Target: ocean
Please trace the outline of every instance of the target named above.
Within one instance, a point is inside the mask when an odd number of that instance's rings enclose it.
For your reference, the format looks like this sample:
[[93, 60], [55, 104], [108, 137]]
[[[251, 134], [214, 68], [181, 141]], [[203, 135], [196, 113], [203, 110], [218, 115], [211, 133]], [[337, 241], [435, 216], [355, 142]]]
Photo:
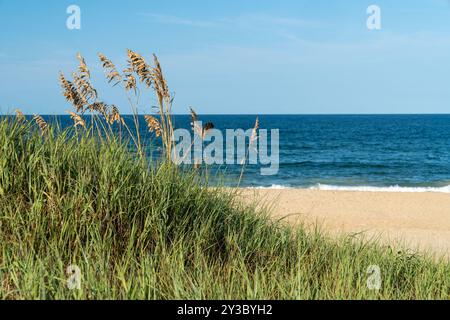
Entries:
[[[450, 192], [450, 115], [258, 115], [261, 129], [279, 129], [279, 172], [275, 175], [261, 176], [259, 165], [246, 165], [240, 186], [258, 188], [305, 188], [329, 190], [402, 191], [410, 191], [423, 192], [427, 191]], [[199, 115], [200, 121], [213, 123], [216, 129], [248, 129], [254, 127], [256, 115]], [[228, 185], [236, 185], [241, 172], [240, 165], [222, 165], [209, 168], [213, 183], [218, 179]], [[173, 117], [176, 127], [190, 128], [190, 115], [177, 115]], [[72, 121], [68, 116], [58, 116], [61, 126], [71, 125]], [[141, 123], [140, 130], [145, 139], [151, 139], [146, 131], [145, 123]], [[154, 144], [155, 151], [160, 148]]]

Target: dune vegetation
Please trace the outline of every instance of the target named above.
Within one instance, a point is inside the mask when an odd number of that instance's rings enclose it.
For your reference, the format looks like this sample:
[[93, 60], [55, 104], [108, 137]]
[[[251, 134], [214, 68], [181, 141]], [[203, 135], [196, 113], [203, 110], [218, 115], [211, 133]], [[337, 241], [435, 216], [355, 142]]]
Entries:
[[127, 67], [122, 73], [103, 54], [99, 55], [108, 83], [123, 88], [129, 99], [137, 120], [136, 101], [144, 90], [152, 90], [158, 104], [155, 116], [146, 114], [146, 124], [154, 137], [160, 139], [164, 154], [157, 162], [149, 156], [139, 132], [125, 122], [117, 107], [102, 102], [92, 84], [89, 70], [83, 58], [79, 56], [79, 67], [70, 80], [61, 73], [60, 80], [64, 95], [74, 108], [70, 113], [74, 126], [63, 129], [38, 115], [25, 117], [19, 110], [15, 116], [5, 116], [0, 119], [0, 299], [450, 299], [450, 265], [448, 261], [386, 248], [376, 243], [347, 238], [331, 239], [318, 231], [311, 231], [272, 220], [269, 211], [239, 202], [239, 190], [208, 185], [207, 179], [199, 178], [202, 168], [179, 168], [171, 160], [173, 147], [171, 113], [172, 98], [157, 58], [151, 65], [135, 52], [129, 50]]

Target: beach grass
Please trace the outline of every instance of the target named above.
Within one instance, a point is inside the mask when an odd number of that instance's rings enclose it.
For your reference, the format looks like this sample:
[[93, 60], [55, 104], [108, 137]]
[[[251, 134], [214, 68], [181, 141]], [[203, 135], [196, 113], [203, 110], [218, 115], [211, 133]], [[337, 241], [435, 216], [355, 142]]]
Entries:
[[[448, 262], [386, 249], [377, 244], [348, 238], [330, 239], [321, 233], [293, 227], [271, 220], [268, 212], [240, 203], [235, 190], [227, 188], [212, 188], [198, 178], [198, 171], [182, 170], [169, 162], [153, 163], [145, 157], [130, 151], [127, 144], [111, 135], [108, 139], [101, 139], [90, 131], [75, 129], [58, 130], [49, 126], [44, 136], [37, 124], [4, 117], [0, 122], [0, 299], [450, 299], [450, 266]], [[381, 283], [379, 290], [366, 285], [371, 276], [367, 271], [370, 265], [379, 266]], [[75, 269], [80, 273], [80, 287], [69, 289], [68, 280]]]
[[[145, 116], [149, 131], [162, 140], [163, 156], [156, 162], [144, 149], [137, 121], [134, 135], [116, 107], [101, 102], [90, 80], [90, 73], [83, 58], [78, 54], [79, 66], [71, 81], [60, 75], [64, 96], [75, 108], [70, 113], [74, 126], [62, 130], [56, 123], [48, 123], [38, 115], [28, 119], [18, 110], [15, 117], [0, 117], [0, 299], [450, 299], [450, 265], [448, 261], [392, 249], [351, 237], [329, 238], [318, 229], [314, 231], [288, 225], [270, 218], [270, 212], [255, 203], [243, 203], [238, 189], [210, 186], [201, 168], [184, 169], [174, 165], [171, 157], [173, 128], [171, 117], [172, 98], [157, 58], [152, 67], [139, 55], [128, 49], [128, 68], [121, 73], [111, 61], [99, 54], [108, 82], [122, 85], [127, 94], [140, 95], [139, 82], [145, 88], [154, 90], [158, 104], [156, 116]], [[193, 128], [202, 137], [212, 124], [204, 128]], [[131, 103], [134, 119], [137, 119], [137, 103]], [[258, 120], [254, 130], [256, 139]], [[198, 116], [192, 111], [193, 120]]]

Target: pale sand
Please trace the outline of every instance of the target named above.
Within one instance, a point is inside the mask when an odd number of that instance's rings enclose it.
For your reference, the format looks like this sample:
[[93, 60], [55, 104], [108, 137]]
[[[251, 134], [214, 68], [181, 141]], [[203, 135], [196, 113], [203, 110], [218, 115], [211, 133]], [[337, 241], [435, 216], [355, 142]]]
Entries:
[[300, 189], [265, 189], [261, 190], [249, 189], [242, 189], [243, 196], [246, 201], [253, 201], [255, 197], [263, 203], [271, 205], [274, 218], [278, 219], [284, 217], [286, 221], [294, 223], [299, 222], [312, 226], [318, 223], [324, 230], [334, 234], [345, 234], [362, 233], [369, 238], [375, 238], [386, 244], [402, 245], [414, 251], [420, 250], [443, 256], [450, 257], [450, 194], [440, 193], [413, 193], [379, 192], [324, 191]]

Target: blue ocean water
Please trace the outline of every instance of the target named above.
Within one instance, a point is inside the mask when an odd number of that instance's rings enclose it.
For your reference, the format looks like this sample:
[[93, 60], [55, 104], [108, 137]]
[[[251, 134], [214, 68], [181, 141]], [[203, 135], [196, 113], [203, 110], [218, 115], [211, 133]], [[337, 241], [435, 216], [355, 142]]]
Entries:
[[[259, 165], [247, 165], [240, 186], [255, 187], [292, 187], [330, 189], [357, 189], [366, 190], [387, 188], [391, 190], [441, 191], [450, 193], [450, 115], [259, 115], [261, 129], [279, 129], [280, 138], [279, 142], [280, 156], [279, 173], [272, 176], [261, 176]], [[222, 130], [239, 128], [248, 129], [254, 126], [256, 115], [199, 115], [200, 120], [214, 123], [215, 128]], [[236, 184], [241, 172], [239, 165], [231, 166], [224, 165], [209, 169], [214, 174], [218, 172], [227, 184]], [[178, 115], [174, 118], [176, 127], [190, 128], [190, 117], [186, 115]], [[63, 126], [72, 124], [69, 116], [60, 116], [59, 121]], [[149, 138], [142, 118], [141, 131], [143, 136]]]
[[[324, 189], [361, 189], [366, 190], [389, 187], [397, 191], [403, 189], [421, 191], [429, 190], [450, 191], [450, 115], [267, 115], [259, 117], [261, 128], [271, 129], [276, 128], [280, 130], [280, 165], [279, 174], [272, 176], [260, 176], [258, 166], [247, 166], [243, 181], [245, 185], [259, 187], [281, 186], [290, 187], [312, 187]], [[255, 116], [204, 116], [221, 127], [252, 128]]]

